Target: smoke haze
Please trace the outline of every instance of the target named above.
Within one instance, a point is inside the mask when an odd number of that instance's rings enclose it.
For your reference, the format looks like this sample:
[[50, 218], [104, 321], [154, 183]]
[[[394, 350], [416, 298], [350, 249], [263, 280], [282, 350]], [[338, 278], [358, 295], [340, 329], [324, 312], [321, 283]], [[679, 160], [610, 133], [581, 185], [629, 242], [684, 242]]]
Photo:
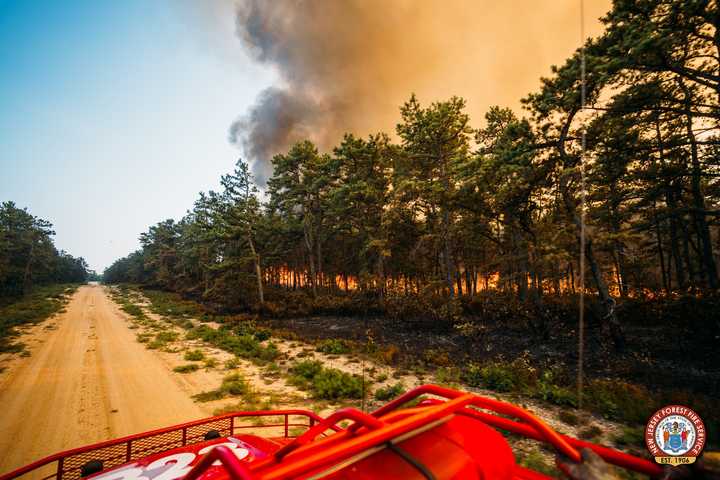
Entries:
[[[324, 151], [337, 143], [345, 131], [363, 135], [377, 131], [392, 133], [399, 117], [398, 107], [415, 91], [423, 105], [457, 95], [465, 97], [474, 127], [479, 126], [485, 111], [492, 105], [510, 106], [519, 112], [521, 98], [538, 87], [540, 76], [549, 74], [551, 65], [563, 62], [580, 44], [580, 0], [391, 0], [274, 0], [245, 0], [237, 5], [237, 32], [244, 45], [256, 61], [276, 67], [281, 82], [261, 93], [253, 107], [231, 126], [230, 137], [253, 163], [257, 180], [263, 184], [271, 173], [270, 158], [299, 139], [310, 138]], [[586, 35], [598, 35], [603, 28], [598, 20], [610, 7], [610, 0], [585, 0]]]

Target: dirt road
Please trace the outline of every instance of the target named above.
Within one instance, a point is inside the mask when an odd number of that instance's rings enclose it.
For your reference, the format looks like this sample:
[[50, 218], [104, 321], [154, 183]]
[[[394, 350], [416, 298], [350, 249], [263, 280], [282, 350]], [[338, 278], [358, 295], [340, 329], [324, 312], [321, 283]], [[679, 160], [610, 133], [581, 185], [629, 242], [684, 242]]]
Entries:
[[18, 358], [0, 380], [0, 474], [19, 466], [60, 450], [207, 416], [189, 397], [169, 374], [167, 368], [156, 355], [137, 342], [118, 308], [104, 293], [103, 286], [81, 286], [67, 306], [67, 312], [47, 322], [57, 325], [53, 330], [39, 325], [28, 335], [41, 339], [29, 358]]

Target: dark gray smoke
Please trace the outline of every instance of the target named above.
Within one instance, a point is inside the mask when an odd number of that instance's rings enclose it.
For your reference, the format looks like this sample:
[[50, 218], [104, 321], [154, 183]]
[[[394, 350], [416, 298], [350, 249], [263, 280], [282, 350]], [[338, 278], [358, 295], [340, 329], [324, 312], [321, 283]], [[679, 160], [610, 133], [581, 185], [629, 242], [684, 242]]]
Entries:
[[[467, 99], [469, 112], [476, 125], [490, 105], [518, 107], [520, 98], [539, 86], [539, 76], [548, 74], [552, 63], [561, 63], [579, 44], [579, 9], [577, 0], [515, 0], [509, 1], [483, 0], [242, 0], [237, 7], [237, 33], [257, 61], [276, 67], [280, 73], [281, 85], [264, 90], [251, 110], [231, 127], [231, 138], [253, 163], [256, 176], [263, 184], [271, 173], [269, 163], [272, 155], [285, 150], [295, 141], [309, 137], [325, 151], [338, 142], [345, 131], [362, 135], [380, 130], [392, 133], [398, 118], [398, 108], [414, 91], [424, 104], [458, 95]], [[609, 8], [610, 0], [594, 0], [585, 5], [589, 34], [598, 34], [600, 22], [592, 22]]]

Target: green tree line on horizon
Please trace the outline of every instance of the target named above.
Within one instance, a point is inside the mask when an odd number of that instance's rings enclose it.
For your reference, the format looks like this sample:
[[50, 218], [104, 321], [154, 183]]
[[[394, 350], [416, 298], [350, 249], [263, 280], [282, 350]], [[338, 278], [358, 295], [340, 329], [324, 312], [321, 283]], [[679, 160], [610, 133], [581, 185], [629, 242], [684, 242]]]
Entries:
[[[133, 282], [172, 290], [231, 308], [249, 308], [266, 303], [276, 291], [301, 289], [313, 297], [350, 291], [371, 292], [381, 303], [386, 295], [436, 295], [449, 299], [471, 297], [484, 290], [503, 291], [523, 302], [541, 303], [546, 296], [573, 293], [581, 288], [594, 295], [608, 334], [619, 344], [623, 336], [613, 307], [618, 300], [633, 297], [716, 292], [720, 286], [717, 262], [720, 249], [720, 139], [718, 135], [720, 116], [720, 15], [716, 1], [616, 1], [604, 20], [605, 32], [589, 40], [522, 101], [530, 116], [522, 118], [508, 108], [491, 106], [479, 128], [472, 128], [461, 97], [424, 105], [413, 95], [401, 108], [395, 139], [383, 132], [363, 138], [348, 133], [330, 152], [321, 152], [310, 140], [302, 140], [272, 159], [273, 174], [268, 182], [266, 200], [261, 200], [246, 162], [239, 160], [235, 170], [222, 178], [222, 191], [203, 193], [183, 219], [162, 221], [141, 235], [141, 249], [116, 262], [104, 272], [105, 282]], [[579, 286], [580, 231], [584, 230], [587, 283]], [[582, 182], [586, 187], [584, 211]]]
[[57, 283], [84, 283], [88, 278], [88, 265], [82, 257], [74, 257], [66, 252], [55, 247], [52, 238], [55, 233], [50, 222], [34, 216], [25, 209], [20, 209], [11, 201], [0, 202], [0, 302], [11, 300], [29, 293], [35, 286]]

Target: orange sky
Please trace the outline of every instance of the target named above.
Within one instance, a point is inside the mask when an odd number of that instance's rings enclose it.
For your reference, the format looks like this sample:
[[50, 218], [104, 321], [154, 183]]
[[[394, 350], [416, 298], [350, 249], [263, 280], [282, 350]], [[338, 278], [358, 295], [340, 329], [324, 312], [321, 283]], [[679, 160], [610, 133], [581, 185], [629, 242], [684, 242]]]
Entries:
[[[248, 157], [265, 160], [298, 139], [310, 136], [325, 150], [337, 143], [345, 131], [365, 134], [382, 130], [392, 134], [399, 117], [398, 107], [415, 91], [422, 104], [456, 95], [466, 98], [473, 127], [481, 127], [483, 114], [492, 105], [508, 106], [520, 111], [520, 99], [539, 87], [539, 77], [550, 74], [550, 65], [563, 63], [581, 43], [580, 20], [580, 0], [411, 0], [279, 1], [244, 0], [238, 6], [238, 34], [256, 60], [277, 69], [279, 80], [234, 127], [237, 143], [248, 149]], [[610, 0], [585, 0], [585, 31], [587, 36], [597, 35], [603, 30], [598, 18], [610, 9]]]

